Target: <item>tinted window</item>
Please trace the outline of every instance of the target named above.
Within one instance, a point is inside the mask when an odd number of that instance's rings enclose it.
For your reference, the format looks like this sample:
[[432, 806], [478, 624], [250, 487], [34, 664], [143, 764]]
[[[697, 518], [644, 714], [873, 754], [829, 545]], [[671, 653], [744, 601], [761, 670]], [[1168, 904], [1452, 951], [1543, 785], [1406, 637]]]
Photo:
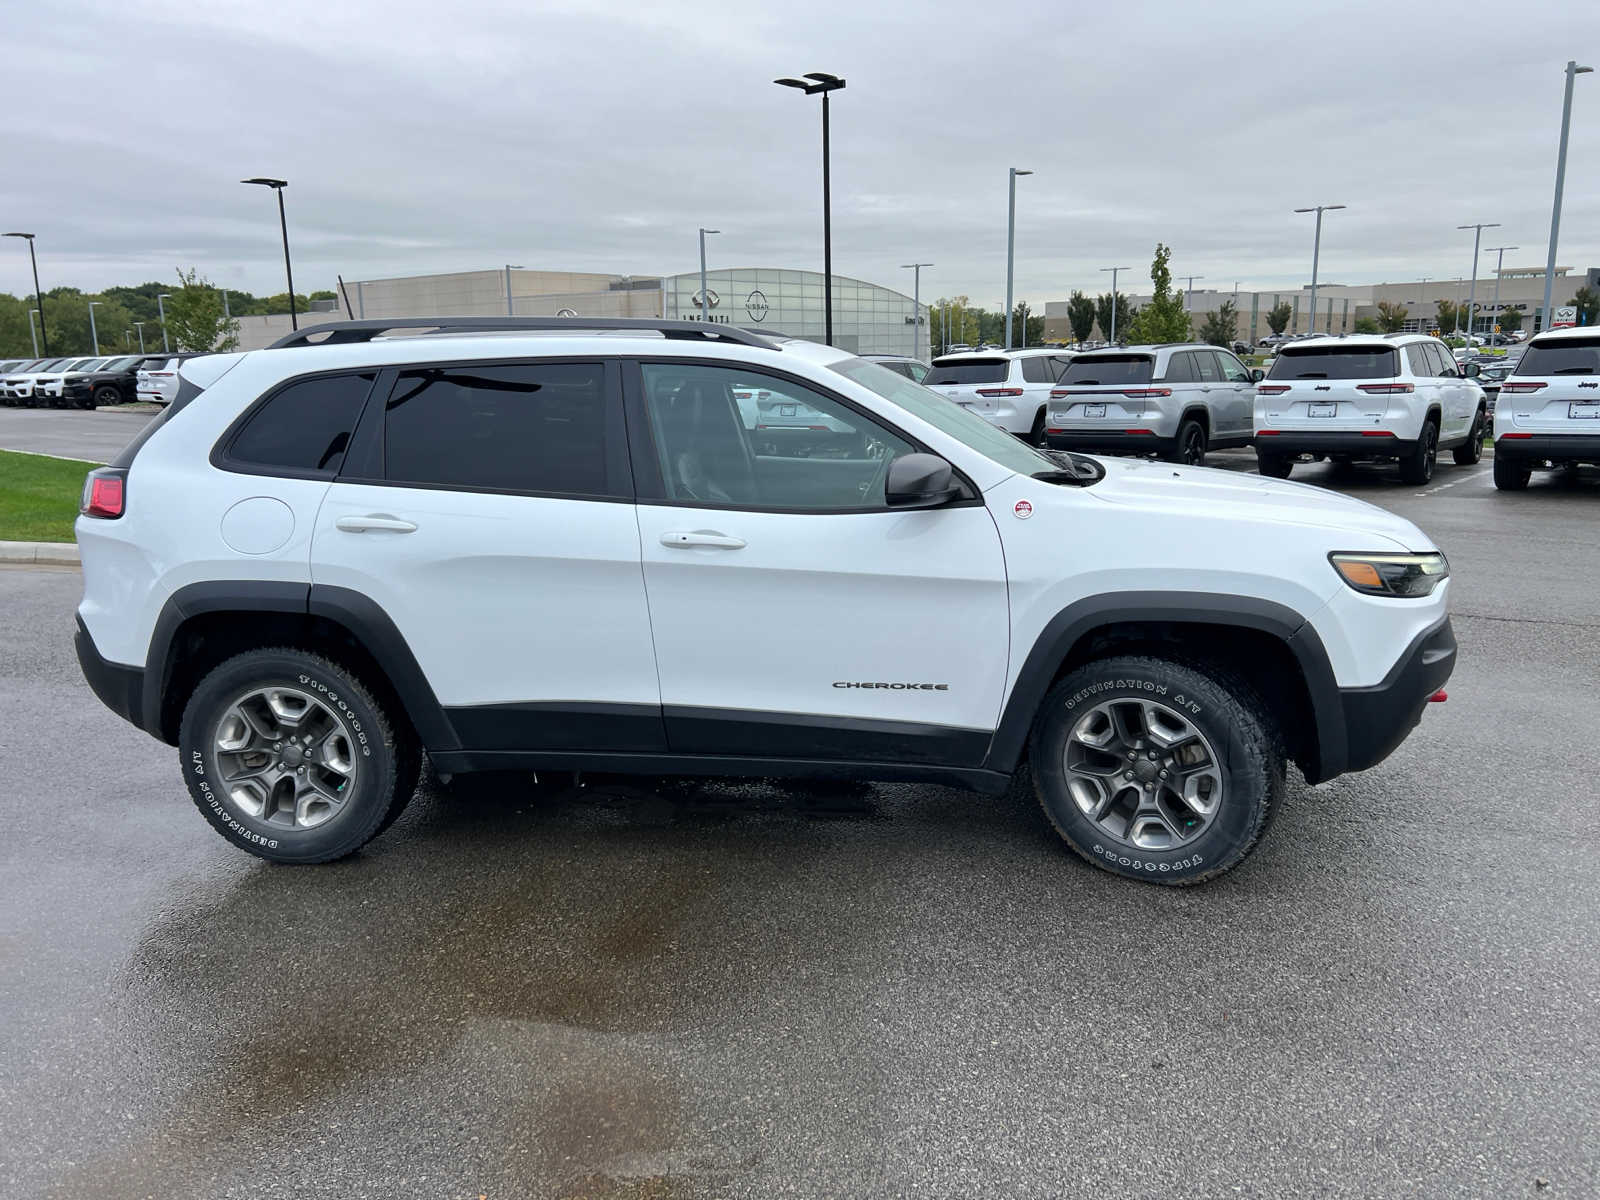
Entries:
[[[669, 363], [642, 364], [645, 399], [667, 498], [671, 502], [779, 509], [857, 509], [883, 507], [887, 462], [914, 449], [910, 443], [836, 399], [797, 383], [741, 368]], [[922, 389], [901, 379], [905, 388]]]
[[1006, 380], [1010, 362], [1003, 358], [936, 360], [930, 372], [923, 382], [929, 385], [1000, 383]]
[[1069, 367], [1072, 360], [1071, 356], [1057, 356], [1052, 359], [1053, 369], [1055, 373], [1054, 378], [1059, 380], [1063, 372]]
[[1188, 353], [1175, 353], [1170, 358], [1162, 378], [1163, 382], [1197, 382], [1198, 374], [1193, 360], [1194, 356]]
[[1281, 348], [1269, 375], [1274, 379], [1355, 379], [1392, 378], [1398, 373], [1398, 356], [1394, 347], [1356, 344], [1308, 347], [1298, 347], [1291, 344]]
[[1060, 380], [1062, 384], [1099, 385], [1143, 384], [1151, 381], [1155, 361], [1150, 355], [1113, 353], [1084, 355], [1074, 358]]
[[603, 364], [527, 363], [501, 366], [451, 366], [402, 370], [387, 402], [385, 429], [385, 475], [391, 481], [454, 487], [582, 495], [607, 495], [604, 433], [606, 420]]
[[1427, 352], [1425, 344], [1421, 343], [1407, 345], [1404, 350], [1410, 371], [1415, 377], [1429, 377], [1437, 374], [1437, 363]]
[[1460, 371], [1459, 367], [1450, 351], [1441, 343], [1431, 342], [1426, 344], [1428, 350], [1436, 363], [1435, 376], [1459, 377]]
[[1199, 375], [1202, 382], [1222, 382], [1222, 376], [1215, 352], [1199, 351], [1192, 354], [1199, 371]]
[[1600, 337], [1576, 337], [1534, 344], [1527, 348], [1513, 374], [1539, 376], [1600, 374]]
[[1052, 368], [1052, 360], [1046, 356], [1035, 356], [1022, 359], [1021, 363], [1024, 381], [1031, 383], [1053, 383], [1056, 377], [1056, 373]]
[[332, 475], [338, 472], [359, 414], [376, 378], [375, 372], [300, 380], [286, 385], [255, 411], [231, 443], [226, 457], [239, 465]]

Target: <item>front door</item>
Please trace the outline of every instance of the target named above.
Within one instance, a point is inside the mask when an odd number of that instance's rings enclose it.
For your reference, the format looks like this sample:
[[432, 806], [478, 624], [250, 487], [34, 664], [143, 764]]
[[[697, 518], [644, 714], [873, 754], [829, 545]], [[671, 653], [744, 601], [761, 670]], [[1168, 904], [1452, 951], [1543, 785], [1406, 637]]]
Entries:
[[[735, 366], [681, 362], [643, 362], [630, 381], [630, 439], [640, 498], [637, 514], [668, 742], [673, 752], [799, 759], [903, 761], [975, 766], [982, 761], [1002, 704], [1010, 626], [1004, 565], [995, 522], [977, 499], [934, 510], [890, 510], [883, 499], [890, 460], [917, 447], [836, 396], [791, 379]], [[801, 414], [809, 430], [764, 427], [765, 411]], [[738, 398], [758, 393], [769, 408], [755, 409]]]

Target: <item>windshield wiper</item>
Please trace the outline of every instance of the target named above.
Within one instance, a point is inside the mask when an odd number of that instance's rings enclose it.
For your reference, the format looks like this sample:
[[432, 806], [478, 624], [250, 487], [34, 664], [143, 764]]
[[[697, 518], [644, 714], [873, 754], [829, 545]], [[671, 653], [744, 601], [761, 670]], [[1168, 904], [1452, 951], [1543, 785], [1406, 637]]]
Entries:
[[1032, 473], [1031, 478], [1053, 484], [1079, 486], [1087, 486], [1099, 481], [1103, 476], [1103, 469], [1093, 459], [1066, 451], [1044, 451], [1047, 457], [1063, 466], [1061, 470], [1048, 470]]

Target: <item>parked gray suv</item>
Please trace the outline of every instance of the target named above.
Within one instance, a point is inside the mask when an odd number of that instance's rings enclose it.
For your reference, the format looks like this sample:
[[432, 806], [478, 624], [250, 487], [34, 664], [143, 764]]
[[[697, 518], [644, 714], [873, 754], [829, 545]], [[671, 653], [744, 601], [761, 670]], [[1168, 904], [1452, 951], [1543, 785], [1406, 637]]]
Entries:
[[1050, 393], [1045, 434], [1050, 448], [1119, 454], [1156, 454], [1165, 459], [1199, 466], [1208, 450], [1250, 445], [1252, 441], [1255, 386], [1263, 372], [1247, 367], [1230, 351], [1205, 344], [1166, 344], [1125, 347], [1085, 353], [1075, 357]]

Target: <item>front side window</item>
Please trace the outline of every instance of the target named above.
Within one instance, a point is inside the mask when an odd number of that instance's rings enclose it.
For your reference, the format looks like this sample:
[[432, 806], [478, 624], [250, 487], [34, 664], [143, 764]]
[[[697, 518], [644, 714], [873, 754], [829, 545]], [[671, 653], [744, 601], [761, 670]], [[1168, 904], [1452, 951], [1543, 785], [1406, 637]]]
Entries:
[[230, 464], [246, 470], [261, 469], [333, 477], [340, 468], [358, 418], [376, 378], [374, 371], [295, 380], [279, 390], [254, 411], [229, 445], [226, 456]]
[[1232, 354], [1218, 350], [1214, 354], [1222, 369], [1225, 380], [1232, 383], [1245, 383], [1250, 382], [1250, 372]]
[[1441, 343], [1429, 341], [1426, 345], [1437, 365], [1433, 374], [1442, 377], [1459, 377], [1459, 367], [1450, 351]]
[[390, 481], [443, 488], [596, 496], [608, 494], [605, 445], [606, 389], [603, 363], [534, 363], [408, 368], [399, 374], [385, 407], [385, 477]]
[[[914, 449], [909, 442], [836, 399], [798, 383], [742, 368], [685, 363], [642, 363], [645, 405], [668, 501], [681, 503], [781, 509], [857, 510], [884, 507], [888, 463]], [[909, 388], [919, 387], [874, 363], [874, 368]]]
[[1199, 377], [1202, 382], [1212, 383], [1221, 382], [1223, 377], [1214, 352], [1203, 351], [1191, 353], [1198, 369]]
[[1411, 374], [1419, 378], [1425, 378], [1433, 376], [1437, 373], [1437, 364], [1427, 352], [1426, 343], [1414, 343], [1406, 346], [1404, 350]]

